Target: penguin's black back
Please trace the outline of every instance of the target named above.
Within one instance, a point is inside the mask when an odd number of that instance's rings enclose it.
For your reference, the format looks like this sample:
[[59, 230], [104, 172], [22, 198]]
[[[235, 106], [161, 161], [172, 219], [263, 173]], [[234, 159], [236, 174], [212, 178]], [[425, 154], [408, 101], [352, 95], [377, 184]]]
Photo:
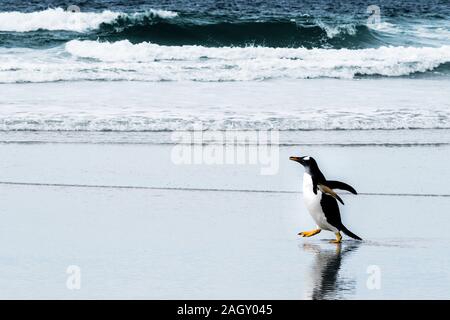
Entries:
[[326, 194], [322, 193], [322, 197], [320, 203], [324, 214], [328, 223], [335, 227], [340, 231], [344, 232], [348, 236], [354, 239], [358, 240], [362, 240], [360, 237], [353, 233], [349, 230], [342, 224], [339, 207], [336, 199]]
[[342, 224], [339, 207], [337, 201], [332, 197], [326, 194], [322, 193], [322, 197], [320, 201], [321, 206], [326, 218], [328, 223], [335, 227], [339, 230], [341, 230], [343, 225]]

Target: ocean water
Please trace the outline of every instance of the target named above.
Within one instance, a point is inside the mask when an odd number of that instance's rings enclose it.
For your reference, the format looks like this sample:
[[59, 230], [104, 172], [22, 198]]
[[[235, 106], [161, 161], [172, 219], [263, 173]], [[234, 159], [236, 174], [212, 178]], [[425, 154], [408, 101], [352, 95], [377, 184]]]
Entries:
[[367, 1], [267, 1], [249, 3], [245, 1], [95, 1], [69, 4], [59, 1], [44, 1], [24, 3], [4, 1], [0, 10], [0, 126], [4, 132], [17, 131], [73, 132], [158, 131], [186, 130], [201, 120], [206, 130], [238, 129], [315, 130], [449, 129], [450, 37], [449, 6], [447, 1], [385, 1], [375, 10]]
[[[19, 132], [29, 132], [33, 135], [44, 132], [58, 134], [62, 132], [82, 133], [120, 133], [133, 132], [137, 133], [201, 129], [210, 131], [233, 130], [275, 130], [295, 136], [303, 134], [307, 131], [335, 131], [337, 136], [357, 130], [373, 131], [392, 130], [415, 130], [415, 135], [418, 140], [430, 130], [438, 130], [445, 135], [450, 129], [450, 80], [422, 79], [382, 79], [361, 81], [332, 79], [302, 79], [297, 81], [233, 82], [218, 83], [188, 82], [60, 82], [55, 83], [7, 84], [0, 85], [3, 90], [0, 100], [0, 128], [4, 133]], [[375, 132], [372, 137], [378, 137], [381, 132]]]
[[80, 3], [75, 12], [58, 1], [45, 1], [28, 5], [20, 5], [7, 1], [0, 11], [0, 52], [2, 59], [0, 82], [5, 83], [99, 80], [168, 81], [242, 81], [280, 79], [395, 77], [425, 76], [430, 77], [448, 77], [450, 56], [450, 29], [448, 21], [449, 10], [447, 1], [428, 1], [418, 4], [414, 1], [386, 1], [376, 9], [376, 21], [369, 2], [361, 1], [282, 1], [264, 1], [250, 4], [246, 1], [169, 1], [162, 5], [160, 1], [147, 1], [131, 2], [98, 0]]

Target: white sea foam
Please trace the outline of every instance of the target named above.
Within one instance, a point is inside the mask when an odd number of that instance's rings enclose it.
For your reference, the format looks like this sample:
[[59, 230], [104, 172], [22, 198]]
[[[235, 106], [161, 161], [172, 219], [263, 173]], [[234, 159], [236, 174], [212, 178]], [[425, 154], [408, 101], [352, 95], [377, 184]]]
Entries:
[[176, 12], [152, 9], [145, 12], [128, 14], [120, 12], [115, 12], [107, 10], [100, 12], [73, 12], [67, 11], [61, 8], [52, 8], [41, 11], [27, 13], [14, 11], [6, 12], [0, 12], [0, 31], [21, 32], [35, 31], [40, 29], [49, 30], [62, 30], [79, 32], [83, 32], [97, 28], [103, 23], [108, 23], [112, 22], [120, 16], [126, 16], [138, 19], [148, 15], [157, 16], [163, 18], [172, 18], [176, 16]]
[[268, 48], [264, 47], [218, 47], [214, 48], [199, 46], [163, 46], [146, 42], [134, 44], [126, 40], [111, 43], [107, 42], [72, 40], [61, 47], [42, 50], [18, 48], [0, 49], [2, 60], [0, 67], [0, 83], [97, 80], [168, 81], [244, 81], [276, 79], [335, 78], [351, 79], [358, 75], [394, 77], [433, 70], [442, 64], [450, 62], [450, 46], [432, 47], [382, 47], [374, 49], [361, 49], [357, 50], [343, 49]]
[[337, 25], [332, 25], [325, 23], [319, 19], [315, 19], [315, 23], [326, 32], [328, 38], [332, 39], [338, 35], [345, 34], [351, 35], [355, 35], [356, 33], [356, 28], [355, 24], [350, 23]]
[[201, 125], [204, 130], [260, 130], [273, 129], [286, 131], [293, 130], [321, 130], [424, 129], [450, 129], [450, 93], [448, 89], [450, 80], [408, 79], [383, 79], [359, 81], [343, 81], [335, 79], [253, 82], [176, 82], [159, 82], [155, 83], [137, 82], [68, 82], [29, 84], [4, 84], [0, 86], [0, 131], [34, 130], [45, 131], [154, 131], [191, 130]]
[[[194, 130], [201, 124], [203, 129], [212, 131], [219, 130], [269, 130], [273, 129], [282, 131], [303, 130], [389, 130], [412, 129], [450, 129], [450, 116], [448, 112], [430, 116], [429, 112], [411, 110], [397, 114], [393, 111], [374, 112], [370, 114], [354, 114], [348, 113], [344, 116], [345, 111], [335, 114], [321, 110], [316, 112], [302, 113], [295, 117], [272, 117], [255, 119], [255, 115], [246, 117], [242, 119], [225, 119], [217, 114], [217, 118], [199, 117], [172, 117], [127, 115], [121, 116], [106, 115], [102, 117], [98, 115], [94, 117], [88, 116], [31, 114], [27, 116], [21, 115], [14, 117], [0, 117], [0, 131], [99, 131], [136, 132], [159, 131]], [[384, 116], [383, 113], [390, 113]]]
[[[113, 43], [103, 43], [92, 41], [80, 41], [74, 40], [66, 44], [65, 50], [76, 57], [96, 59], [100, 63], [104, 62], [113, 63], [144, 63], [143, 68], [150, 67], [151, 74], [145, 73], [152, 81], [154, 76], [159, 76], [159, 79], [174, 80], [224, 81], [241, 80], [256, 80], [276, 78], [316, 78], [321, 77], [344, 78], [352, 78], [356, 75], [368, 75], [399, 76], [431, 70], [444, 63], [450, 62], [450, 46], [443, 46], [439, 48], [393, 47], [383, 47], [375, 49], [362, 49], [358, 50], [340, 49], [272, 48], [260, 47], [252, 47], [240, 48], [236, 47], [212, 48], [197, 46], [184, 46], [180, 47], [164, 46], [148, 43], [133, 44], [126, 40]], [[134, 71], [139, 73], [139, 68]]]
[[450, 26], [447, 21], [435, 21], [432, 23], [424, 23], [420, 20], [412, 20], [412, 21], [396, 24], [384, 21], [376, 24], [368, 24], [368, 27], [377, 31], [387, 34], [391, 37], [398, 38], [399, 41], [407, 41], [423, 46], [433, 46], [437, 47], [441, 45], [450, 43]]
[[149, 112], [133, 113], [133, 110], [122, 114], [118, 113], [103, 114], [99, 112], [83, 113], [78, 115], [71, 113], [62, 114], [37, 112], [32, 112], [13, 115], [0, 115], [0, 131], [111, 131], [124, 132], [133, 131], [137, 132], [158, 131], [193, 130], [200, 126], [205, 130], [278, 130], [282, 131], [303, 130], [389, 130], [412, 129], [450, 129], [450, 112], [444, 110], [432, 111], [424, 109], [396, 110], [370, 110], [359, 112], [351, 112], [347, 110], [330, 110], [324, 109], [316, 110], [309, 109], [291, 114], [279, 110], [276, 115], [258, 114], [248, 114], [225, 116], [219, 113], [201, 115], [193, 111], [191, 115], [185, 113], [166, 115], [162, 112]]

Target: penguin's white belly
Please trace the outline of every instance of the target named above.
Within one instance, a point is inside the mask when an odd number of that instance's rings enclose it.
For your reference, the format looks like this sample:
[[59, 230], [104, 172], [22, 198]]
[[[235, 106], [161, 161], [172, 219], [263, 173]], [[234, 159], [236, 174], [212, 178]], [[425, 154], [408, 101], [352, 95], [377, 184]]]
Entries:
[[305, 173], [303, 179], [303, 194], [304, 202], [310, 214], [320, 229], [329, 230], [329, 231], [338, 232], [337, 228], [328, 223], [324, 212], [321, 205], [322, 193], [318, 188], [316, 195], [313, 190], [313, 185], [311, 176], [307, 173]]

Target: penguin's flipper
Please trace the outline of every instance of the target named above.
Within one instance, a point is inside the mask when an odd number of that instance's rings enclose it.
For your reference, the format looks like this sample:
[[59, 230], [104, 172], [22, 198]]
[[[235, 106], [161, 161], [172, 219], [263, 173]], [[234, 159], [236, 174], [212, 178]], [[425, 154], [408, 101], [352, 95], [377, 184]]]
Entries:
[[356, 195], [357, 193], [357, 191], [351, 186], [345, 183], [338, 181], [334, 181], [328, 180], [330, 181], [326, 181], [327, 186], [332, 189], [339, 189], [343, 190], [348, 191]]
[[322, 184], [318, 184], [318, 187], [322, 192], [331, 196], [340, 202], [344, 205], [344, 203], [342, 199], [328, 186]]

